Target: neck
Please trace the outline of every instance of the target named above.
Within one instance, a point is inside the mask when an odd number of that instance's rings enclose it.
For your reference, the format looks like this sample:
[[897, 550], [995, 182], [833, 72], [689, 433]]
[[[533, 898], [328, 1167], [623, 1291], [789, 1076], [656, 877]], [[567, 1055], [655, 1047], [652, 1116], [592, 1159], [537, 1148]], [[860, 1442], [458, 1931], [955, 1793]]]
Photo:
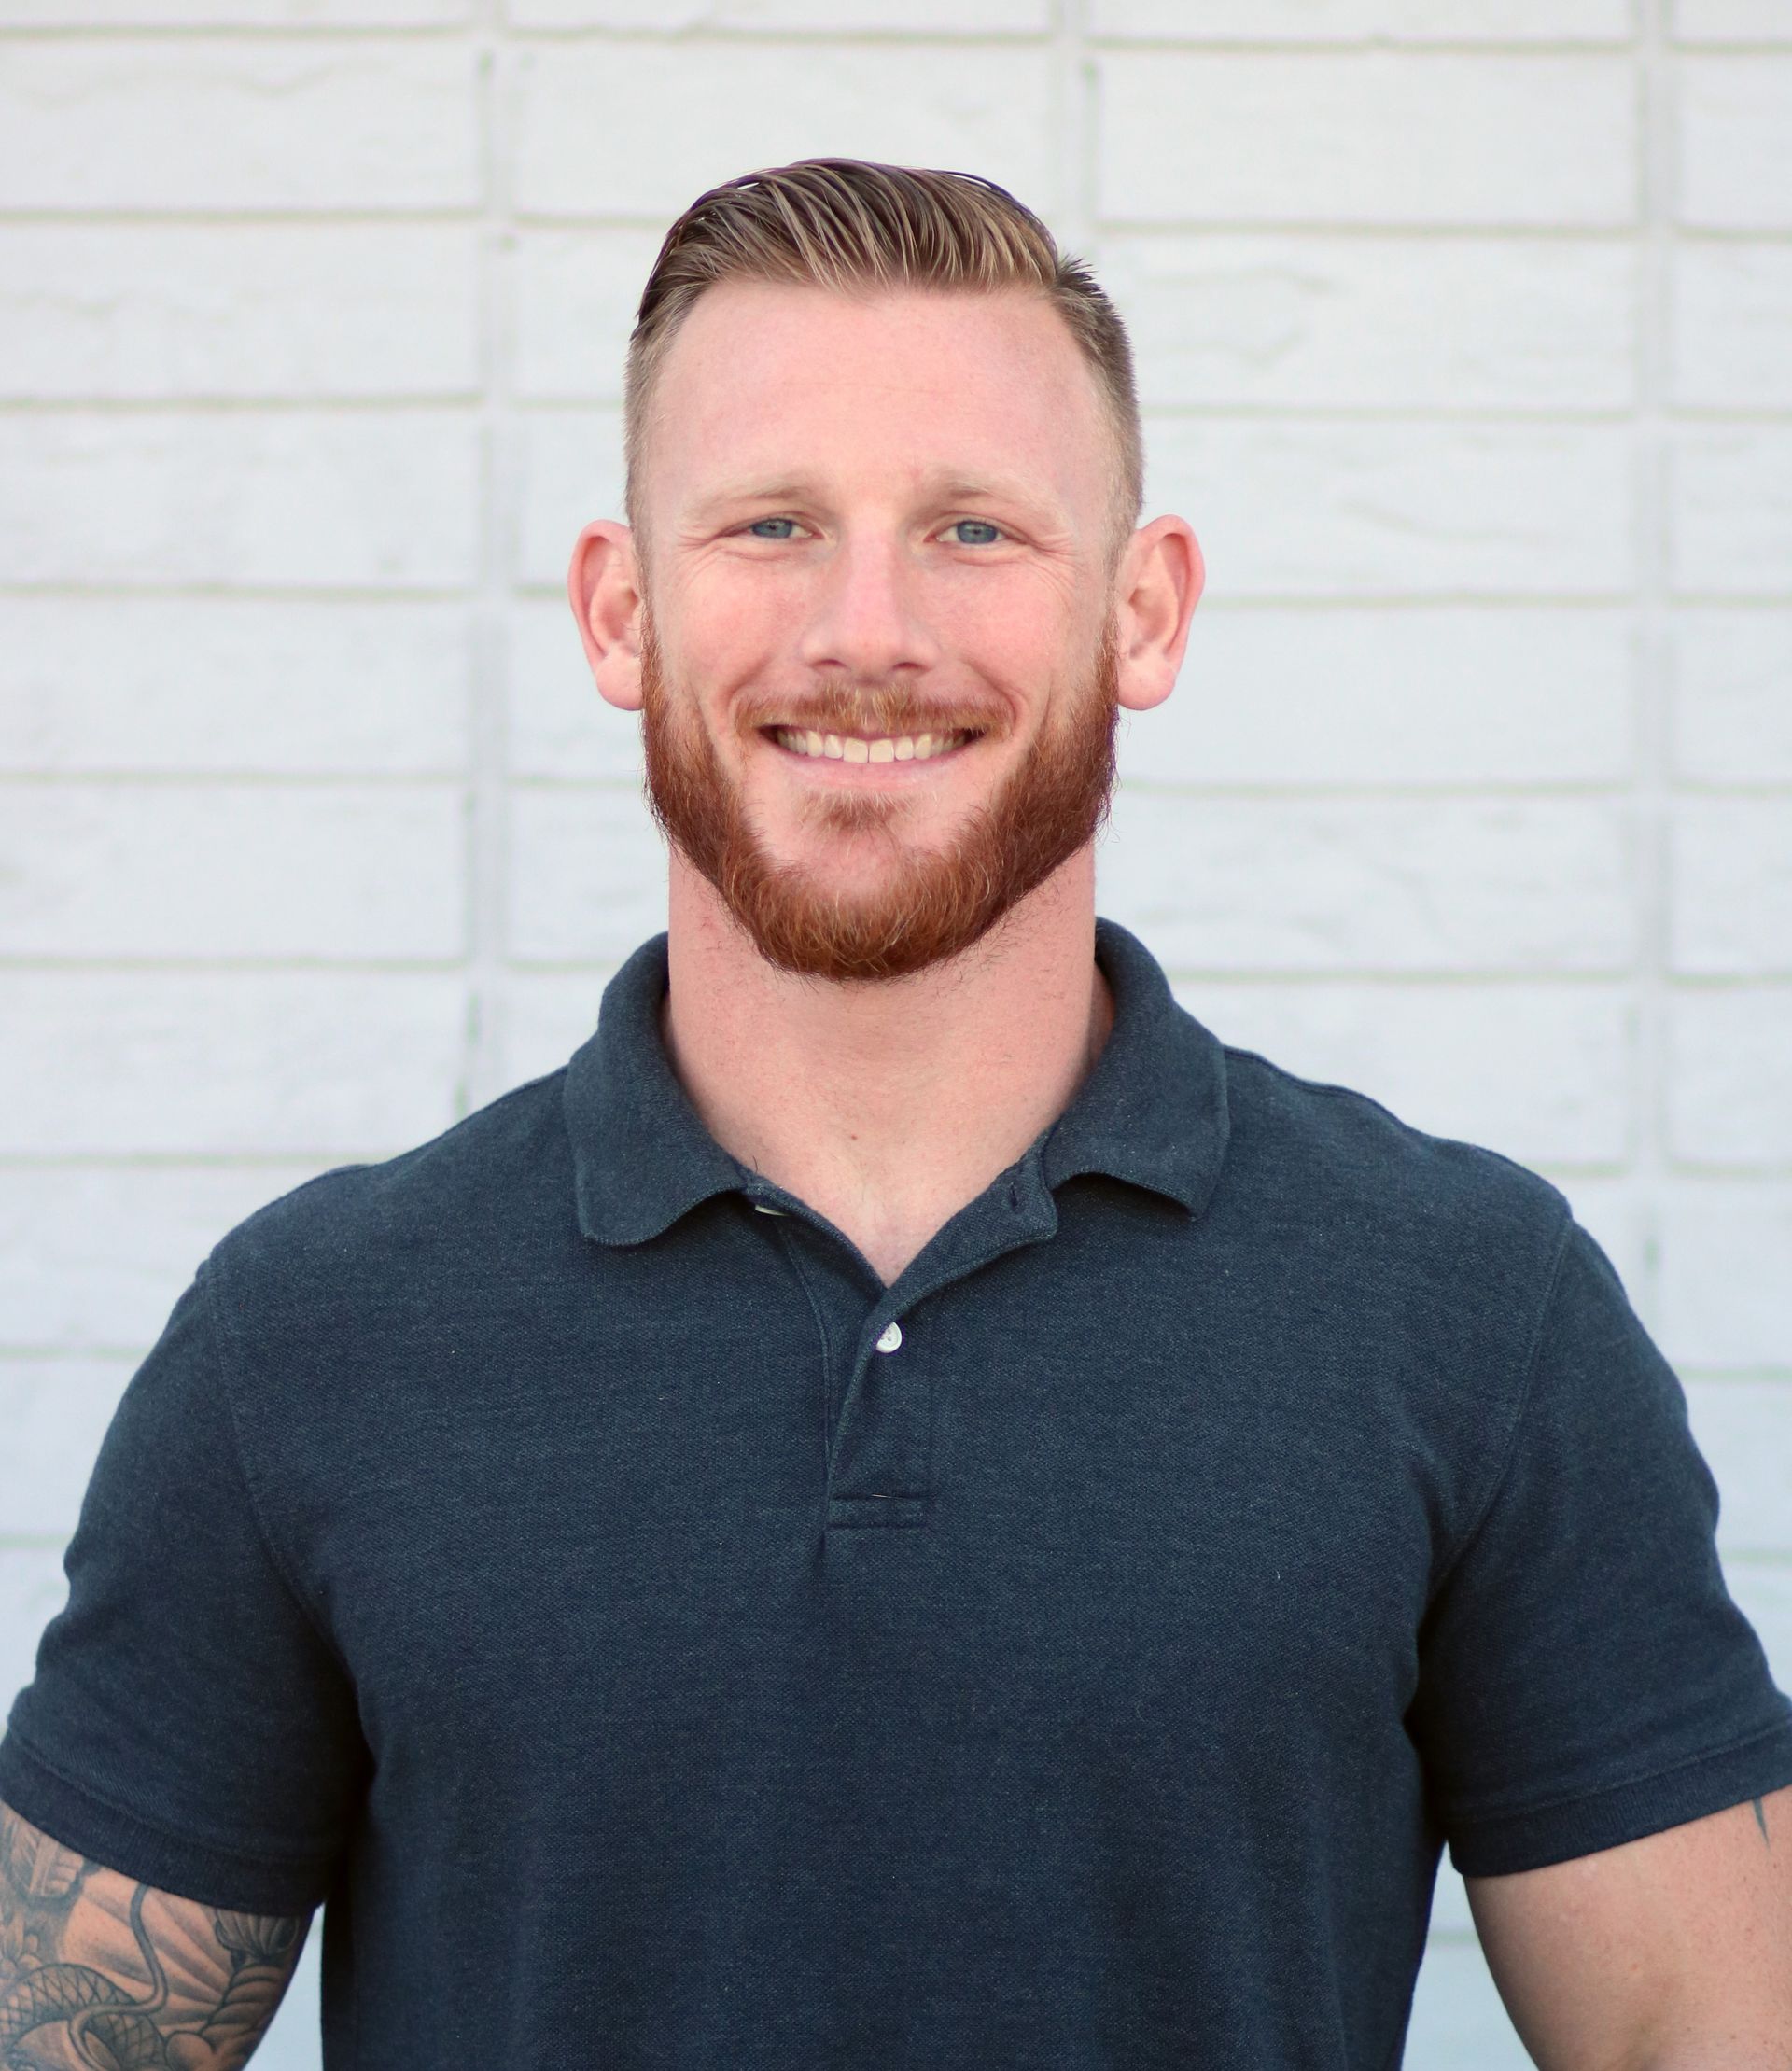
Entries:
[[1112, 1024], [1112, 1001], [1095, 963], [1093, 848], [1081, 850], [966, 954], [900, 981], [847, 985], [792, 976], [769, 965], [730, 918], [712, 888], [674, 852], [671, 861], [668, 998], [664, 1027], [672, 1066], [710, 1133], [732, 1154], [822, 1214], [856, 1244], [889, 1284], [953, 1213], [977, 1196], [1063, 1112], [1098, 1055]]

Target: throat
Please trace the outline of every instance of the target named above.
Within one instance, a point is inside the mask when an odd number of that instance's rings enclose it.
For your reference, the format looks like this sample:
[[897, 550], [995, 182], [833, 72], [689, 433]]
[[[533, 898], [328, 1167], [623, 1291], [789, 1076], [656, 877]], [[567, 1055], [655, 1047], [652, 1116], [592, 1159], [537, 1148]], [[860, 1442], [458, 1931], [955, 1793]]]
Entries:
[[832, 982], [791, 974], [761, 958], [710, 885], [673, 852], [668, 994], [662, 1019], [668, 1061], [710, 1135], [733, 1156], [809, 1207], [847, 1236], [888, 1281], [903, 1269], [946, 1222], [1019, 1158], [1072, 1100], [1106, 1039], [1113, 1015], [1107, 985], [1094, 959], [1093, 859], [1083, 851], [1070, 875], [1020, 903], [991, 935], [964, 955], [889, 982]]

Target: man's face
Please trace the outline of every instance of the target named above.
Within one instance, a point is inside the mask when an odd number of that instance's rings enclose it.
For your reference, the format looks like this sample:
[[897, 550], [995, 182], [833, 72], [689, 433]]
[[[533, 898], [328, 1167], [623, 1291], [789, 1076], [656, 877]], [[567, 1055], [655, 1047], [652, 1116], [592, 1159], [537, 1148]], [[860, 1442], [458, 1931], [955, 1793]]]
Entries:
[[1113, 441], [1093, 378], [1057, 314], [1033, 296], [899, 292], [861, 300], [813, 289], [729, 284], [699, 301], [662, 366], [643, 483], [643, 694], [650, 796], [667, 834], [773, 964], [832, 980], [896, 978], [962, 952], [1092, 839], [1113, 786], [1116, 664], [1110, 614]]

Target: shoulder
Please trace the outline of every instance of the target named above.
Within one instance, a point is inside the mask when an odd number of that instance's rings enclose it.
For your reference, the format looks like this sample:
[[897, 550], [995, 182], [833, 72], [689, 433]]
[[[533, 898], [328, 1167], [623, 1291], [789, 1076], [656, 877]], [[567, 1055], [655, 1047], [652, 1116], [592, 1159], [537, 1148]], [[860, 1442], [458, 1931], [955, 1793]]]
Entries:
[[442, 1289], [474, 1262], [497, 1266], [547, 1230], [575, 1226], [570, 1153], [563, 1118], [565, 1068], [506, 1093], [422, 1145], [383, 1161], [331, 1169], [273, 1200], [229, 1231], [206, 1263], [215, 1282], [231, 1303], [370, 1294], [418, 1278]]
[[1570, 1212], [1564, 1196], [1547, 1179], [1493, 1148], [1421, 1129], [1361, 1090], [1301, 1077], [1251, 1050], [1225, 1047], [1230, 1136], [1229, 1149], [1257, 1183], [1271, 1183], [1292, 1195], [1310, 1194], [1320, 1205], [1379, 1208], [1388, 1212], [1426, 1217], [1465, 1213], [1546, 1226], [1558, 1236]]
[[1421, 1130], [1361, 1091], [1300, 1077], [1252, 1051], [1228, 1046], [1225, 1052], [1229, 1137], [1222, 1193], [1253, 1227], [1272, 1229], [1284, 1251], [1326, 1260], [1329, 1278], [1349, 1273], [1367, 1302], [1385, 1294], [1435, 1295], [1459, 1312], [1539, 1309], [1574, 1221], [1568, 1201], [1549, 1180], [1491, 1148]]

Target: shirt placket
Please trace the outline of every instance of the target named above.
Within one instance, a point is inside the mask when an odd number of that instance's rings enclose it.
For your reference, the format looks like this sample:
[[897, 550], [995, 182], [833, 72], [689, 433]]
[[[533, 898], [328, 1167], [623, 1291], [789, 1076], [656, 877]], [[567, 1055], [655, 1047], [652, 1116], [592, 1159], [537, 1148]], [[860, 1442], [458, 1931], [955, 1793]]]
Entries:
[[1012, 1250], [1050, 1238], [1057, 1226], [1056, 1209], [1035, 1148], [943, 1229], [893, 1284], [884, 1289], [858, 1250], [837, 1229], [792, 1197], [767, 1187], [754, 1190], [753, 1206], [783, 1220], [778, 1228], [813, 1301], [827, 1314], [823, 1353], [829, 1360], [826, 1528], [832, 1530], [913, 1528], [925, 1524], [934, 1491], [934, 1391], [949, 1375], [947, 1307], [938, 1297]]

